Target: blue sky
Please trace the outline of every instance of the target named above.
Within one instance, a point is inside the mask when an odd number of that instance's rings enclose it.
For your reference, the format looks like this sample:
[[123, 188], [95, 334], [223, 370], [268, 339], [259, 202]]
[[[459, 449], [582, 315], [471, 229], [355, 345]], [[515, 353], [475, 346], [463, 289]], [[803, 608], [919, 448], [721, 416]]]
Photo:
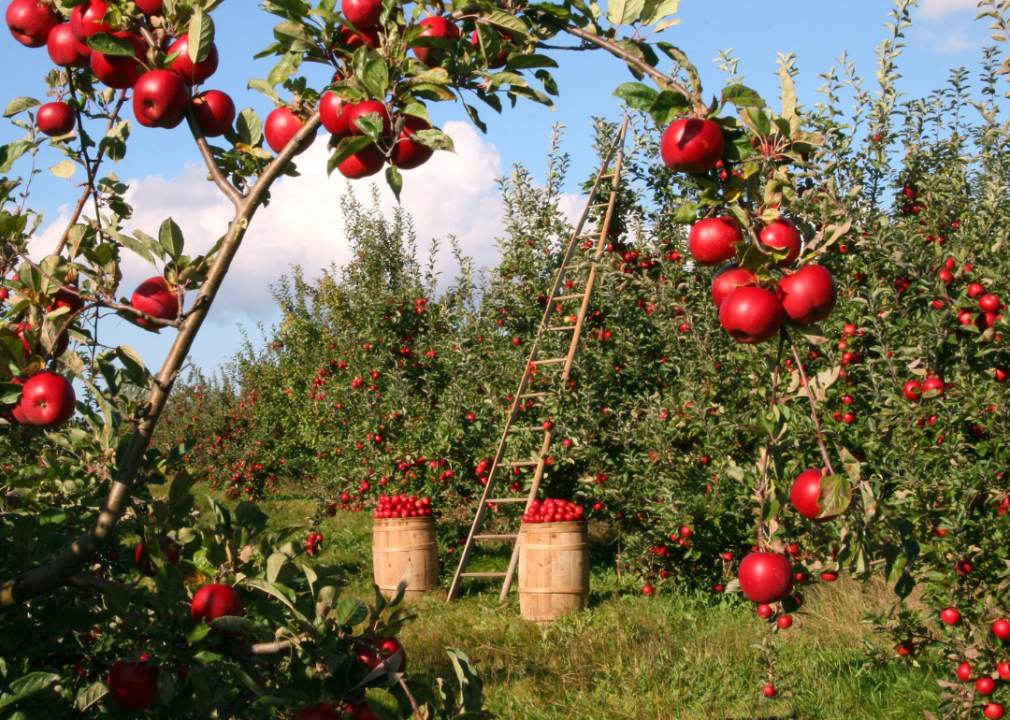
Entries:
[[[453, 233], [475, 246], [478, 259], [493, 260], [488, 250], [496, 226], [492, 177], [518, 161], [540, 172], [552, 123], [567, 126], [565, 149], [573, 154], [572, 186], [592, 170], [593, 156], [588, 152], [591, 115], [617, 116], [621, 106], [611, 94], [616, 85], [632, 79], [622, 63], [604, 53], [555, 53], [562, 67], [554, 72], [561, 91], [555, 112], [528, 102], [497, 116], [490, 109], [481, 113], [490, 131], [483, 139], [466, 130], [463, 108], [446, 102], [432, 108], [435, 121], [463, 133], [463, 165], [446, 164], [443, 174], [429, 174], [403, 203], [419, 216], [420, 239]], [[712, 61], [720, 50], [733, 48], [748, 83], [776, 105], [776, 53], [796, 53], [801, 74], [796, 82], [802, 104], [817, 102], [818, 75], [830, 68], [844, 51], [855, 61], [868, 89], [873, 89], [874, 49], [888, 32], [883, 26], [892, 5], [885, 0], [851, 0], [845, 3], [804, 0], [683, 0], [679, 15], [681, 24], [664, 32], [662, 38], [681, 47], [699, 68], [709, 95], [725, 83]], [[198, 235], [223, 217], [194, 161], [200, 159], [186, 133], [135, 128], [128, 157], [114, 169], [120, 178], [136, 184], [138, 209], [142, 198], [151, 198], [153, 225], [161, 208]], [[916, 25], [908, 32], [906, 53], [901, 61], [902, 89], [910, 96], [920, 96], [943, 84], [951, 67], [966, 66], [974, 74], [982, 45], [991, 44], [984, 24], [975, 22], [972, 0], [925, 0], [913, 14]], [[253, 106], [265, 116], [272, 105], [258, 93], [244, 90], [249, 77], [265, 77], [272, 63], [249, 59], [272, 40], [273, 18], [260, 11], [253, 0], [227, 0], [215, 14], [221, 68], [206, 86], [229, 91], [240, 107]], [[216, 306], [204, 336], [193, 350], [196, 364], [211, 368], [230, 355], [240, 338], [235, 326], [274, 319], [268, 302], [250, 303], [239, 301]], [[1, 84], [5, 101], [21, 95], [44, 96], [43, 76], [51, 67], [45, 50], [26, 50], [5, 33], [0, 38], [0, 57], [6, 70]], [[73, 187], [44, 171], [33, 185], [32, 205], [53, 218], [77, 196]], [[270, 273], [253, 274], [255, 282], [229, 281], [224, 290], [240, 298], [253, 291], [264, 297], [267, 283], [284, 269], [284, 249], [251, 256], [255, 262], [271, 264]], [[117, 327], [123, 342], [136, 346], [156, 365], [171, 338], [157, 338], [129, 326]], [[299, 251], [290, 259], [312, 265], [315, 242], [333, 244], [332, 238], [317, 237], [311, 227], [298, 238], [284, 240]], [[467, 195], [472, 179], [459, 188], [460, 173], [471, 173], [487, 186], [481, 195]], [[0, 127], [0, 144], [21, 137], [21, 130], [6, 124]], [[321, 250], [321, 260], [311, 271], [341, 257], [338, 250]], [[54, 151], [46, 149], [38, 165], [44, 168], [60, 160]], [[295, 232], [290, 223], [275, 223], [272, 233]], [[307, 185], [300, 192], [293, 184], [287, 191], [296, 204]], [[326, 216], [315, 223], [327, 224], [336, 204], [333, 197]], [[408, 190], [413, 176], [406, 175]]]

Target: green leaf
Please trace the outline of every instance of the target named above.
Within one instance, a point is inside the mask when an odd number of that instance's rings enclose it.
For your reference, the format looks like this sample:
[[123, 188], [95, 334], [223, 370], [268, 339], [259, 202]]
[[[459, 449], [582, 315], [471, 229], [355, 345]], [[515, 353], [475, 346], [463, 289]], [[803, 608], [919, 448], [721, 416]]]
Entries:
[[[476, 10], [481, 18], [489, 24], [507, 31], [514, 36], [518, 36], [516, 39], [520, 41], [524, 40], [529, 31], [528, 27], [517, 17], [511, 13], [499, 9], [477, 8]], [[478, 31], [481, 24], [478, 20]]]
[[778, 72], [781, 78], [783, 110], [781, 116], [787, 120], [792, 119], [795, 115], [797, 100], [795, 86], [791, 76], [786, 68], [780, 68]]
[[663, 91], [658, 95], [647, 109], [656, 124], [660, 126], [666, 126], [690, 108], [690, 102], [684, 94], [678, 91]]
[[644, 84], [635, 82], [627, 82], [617, 87], [614, 92], [613, 95], [625, 101], [628, 106], [632, 108], [645, 111], [649, 109], [652, 104], [657, 98], [659, 94], [656, 90]]
[[74, 705], [75, 709], [81, 712], [85, 711], [108, 694], [108, 687], [101, 681], [96, 681], [88, 686], [81, 688], [78, 692], [74, 701]]
[[60, 680], [60, 676], [54, 673], [44, 672], [33, 672], [16, 679], [10, 683], [10, 692], [0, 696], [0, 708], [8, 707], [48, 688]]
[[34, 107], [40, 106], [41, 102], [31, 97], [23, 96], [10, 101], [7, 106], [3, 116], [4, 118], [8, 118]]
[[168, 498], [169, 506], [174, 509], [183, 503], [196, 482], [196, 478], [184, 469], [174, 477], [170, 486]]
[[235, 127], [241, 138], [243, 143], [249, 146], [258, 146], [262, 140], [262, 122], [256, 112], [251, 108], [246, 108], [239, 113]]
[[198, 4], [188, 26], [188, 51], [190, 60], [195, 64], [206, 60], [209, 56], [214, 43], [215, 28], [212, 18], [203, 12], [202, 8]]
[[189, 643], [194, 644], [198, 643], [206, 637], [212, 630], [211, 626], [204, 622], [199, 624], [191, 631], [187, 633], [186, 638]]
[[387, 183], [394, 194], [399, 204], [400, 201], [400, 193], [402, 189], [403, 182], [402, 177], [398, 169], [394, 166], [390, 166], [385, 170], [385, 175]]
[[250, 620], [244, 617], [232, 616], [221, 616], [211, 621], [209, 625], [213, 628], [220, 631], [245, 634], [263, 634], [266, 632]]
[[377, 57], [368, 60], [361, 69], [360, 79], [367, 88], [374, 98], [383, 98], [386, 96], [389, 85], [389, 75], [386, 63]]
[[558, 68], [557, 62], [548, 56], [540, 55], [529, 55], [517, 54], [510, 58], [506, 66], [507, 70], [516, 70], [546, 67], [553, 68]]
[[21, 394], [22, 386], [14, 383], [6, 382], [0, 382], [0, 404], [5, 405], [13, 405], [19, 401]]
[[741, 84], [737, 84], [723, 88], [722, 97], [723, 102], [729, 103], [739, 107], [763, 107], [765, 103], [757, 92]]
[[77, 164], [70, 160], [64, 160], [56, 165], [49, 168], [52, 173], [57, 177], [70, 180], [77, 169]]
[[279, 95], [275, 89], [266, 80], [254, 78], [249, 81], [248, 88], [256, 90], [276, 102], [280, 101]]
[[14, 163], [30, 149], [34, 147], [33, 143], [27, 140], [19, 140], [6, 145], [0, 146], [0, 174], [9, 172], [12, 168]]
[[645, 6], [645, 0], [609, 0], [607, 14], [608, 18], [613, 25], [617, 26], [633, 24], [639, 19]]
[[[364, 136], [352, 136], [343, 138], [327, 162], [327, 172], [329, 176], [336, 168], [348, 158], [374, 143], [371, 138]], [[372, 115], [377, 115], [377, 113], [372, 113]]]
[[108, 33], [103, 32], [94, 35], [88, 38], [87, 45], [93, 50], [106, 55], [125, 57], [136, 57], [136, 52], [131, 44], [126, 40]]
[[182, 252], [184, 247], [184, 238], [181, 230], [171, 217], [163, 222], [159, 231], [159, 243], [168, 255], [174, 259], [178, 259]]
[[344, 597], [339, 602], [336, 609], [336, 617], [337, 621], [340, 625], [353, 626], [357, 625], [364, 621], [368, 615], [368, 610], [366, 605], [356, 598], [350, 597]]
[[641, 19], [644, 26], [652, 25], [669, 17], [676, 14], [678, 12], [680, 0], [645, 0], [644, 7]]
[[822, 519], [837, 516], [845, 511], [851, 502], [852, 494], [852, 488], [848, 480], [843, 475], [831, 475], [820, 479], [820, 494], [818, 500], [818, 506], [822, 509], [818, 517]]
[[385, 689], [377, 688], [369, 688], [366, 692], [366, 701], [369, 708], [378, 720], [399, 720], [400, 716], [400, 708], [399, 703], [394, 696]]

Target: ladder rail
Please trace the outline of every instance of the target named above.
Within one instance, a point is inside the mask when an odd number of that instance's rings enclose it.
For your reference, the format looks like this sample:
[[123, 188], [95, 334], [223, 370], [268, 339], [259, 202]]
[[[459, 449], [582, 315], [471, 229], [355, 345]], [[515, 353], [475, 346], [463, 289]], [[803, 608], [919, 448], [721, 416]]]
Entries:
[[[550, 320], [560, 307], [558, 299], [582, 299], [567, 355], [563, 358], [554, 358], [553, 362], [564, 362], [562, 382], [567, 381], [577, 350], [596, 278], [598, 265], [613, 218], [624, 155], [624, 145], [628, 123], [626, 118], [602, 162], [585, 207], [576, 225], [561, 262], [541, 322], [503, 430], [467, 540], [447, 596], [448, 603], [458, 595], [463, 579], [467, 577], [505, 577], [499, 600], [505, 603], [517, 568], [522, 527], [516, 534], [508, 571], [504, 573], [466, 573], [478, 540], [492, 537], [480, 535], [489, 504], [494, 497], [493, 490], [499, 478], [513, 428], [524, 405], [523, 398], [535, 395], [547, 396], [555, 393], [528, 393], [530, 383], [542, 363], [538, 363], [539, 351], [551, 331]], [[592, 236], [582, 234], [592, 209], [607, 206], [589, 275], [582, 292], [566, 296], [560, 295], [573, 256], [583, 240]], [[547, 428], [542, 442], [529, 492], [525, 501], [524, 512], [528, 512], [537, 496], [547, 465], [548, 455], [555, 433]], [[607, 178], [611, 179], [609, 197], [606, 203], [595, 202], [601, 183]], [[508, 498], [507, 502], [519, 502], [522, 498]], [[522, 465], [534, 465], [532, 461]], [[507, 463], [510, 470], [513, 463]]]

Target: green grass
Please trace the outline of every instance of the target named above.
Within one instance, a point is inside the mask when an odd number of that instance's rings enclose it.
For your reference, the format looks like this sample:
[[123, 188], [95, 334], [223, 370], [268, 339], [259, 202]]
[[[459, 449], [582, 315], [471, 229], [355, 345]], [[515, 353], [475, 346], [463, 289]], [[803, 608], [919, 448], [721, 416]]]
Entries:
[[[417, 619], [402, 636], [412, 671], [454, 675], [443, 648], [454, 647], [467, 653], [484, 679], [489, 708], [506, 720], [729, 718], [918, 719], [938, 705], [939, 690], [930, 667], [914, 667], [901, 661], [871, 663], [864, 640], [876, 641], [859, 618], [885, 600], [887, 590], [881, 586], [862, 587], [843, 578], [832, 585], [804, 590], [807, 599], [791, 629], [770, 636], [749, 605], [734, 597], [669, 592], [650, 598], [619, 590], [619, 581], [608, 568], [594, 568], [590, 609], [544, 627], [520, 620], [515, 592], [505, 606], [498, 605], [498, 587], [470, 584], [464, 597], [448, 606], [440, 597], [412, 603]], [[371, 597], [370, 516], [343, 512], [325, 524], [326, 547], [318, 562], [343, 567], [350, 585], [347, 591], [367, 601]], [[298, 524], [311, 514], [311, 502], [293, 499], [261, 503], [263, 510], [282, 523]], [[760, 651], [753, 648], [768, 637], [774, 643], [775, 681], [780, 697], [769, 701], [760, 695], [769, 668]], [[506, 558], [503, 554], [483, 559], [484, 567], [500, 567]]]

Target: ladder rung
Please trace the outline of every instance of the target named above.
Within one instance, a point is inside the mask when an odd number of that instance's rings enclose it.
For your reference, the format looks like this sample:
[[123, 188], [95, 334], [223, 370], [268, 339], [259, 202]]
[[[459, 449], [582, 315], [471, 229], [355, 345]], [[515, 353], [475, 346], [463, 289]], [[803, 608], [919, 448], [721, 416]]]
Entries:
[[534, 461], [516, 461], [510, 463], [510, 467], [526, 467], [535, 466], [539, 464], [539, 459]]
[[580, 298], [584, 298], [585, 294], [581, 293], [582, 294], [573, 294], [569, 295], [557, 296], [552, 300], [556, 301], [560, 301]]
[[508, 574], [504, 572], [471, 572], [469, 573], [465, 572], [460, 574], [461, 577], [489, 578], [504, 577]]
[[541, 426], [529, 426], [527, 427], [520, 427], [510, 428], [510, 432], [541, 432], [546, 430]]
[[520, 399], [531, 398], [550, 397], [555, 396], [559, 393], [553, 392], [535, 392], [533, 393], [522, 394], [518, 396]]
[[527, 498], [503, 498], [499, 499], [490, 499], [486, 501], [491, 504], [504, 503], [512, 503], [527, 502]]
[[486, 540], [490, 541], [511, 540], [519, 538], [518, 534], [490, 534], [488, 535], [478, 535], [474, 536], [474, 540]]
[[533, 365], [542, 365], [555, 364], [562, 363], [567, 361], [567, 357], [562, 357], [560, 358], [551, 358], [543, 360], [537, 360], [533, 361]]
[[606, 207], [610, 205], [610, 201], [602, 203], [597, 203], [590, 206], [591, 208]]
[[576, 325], [570, 325], [566, 326], [558, 326], [548, 327], [547, 330], [549, 332], [572, 331], [576, 329]]

